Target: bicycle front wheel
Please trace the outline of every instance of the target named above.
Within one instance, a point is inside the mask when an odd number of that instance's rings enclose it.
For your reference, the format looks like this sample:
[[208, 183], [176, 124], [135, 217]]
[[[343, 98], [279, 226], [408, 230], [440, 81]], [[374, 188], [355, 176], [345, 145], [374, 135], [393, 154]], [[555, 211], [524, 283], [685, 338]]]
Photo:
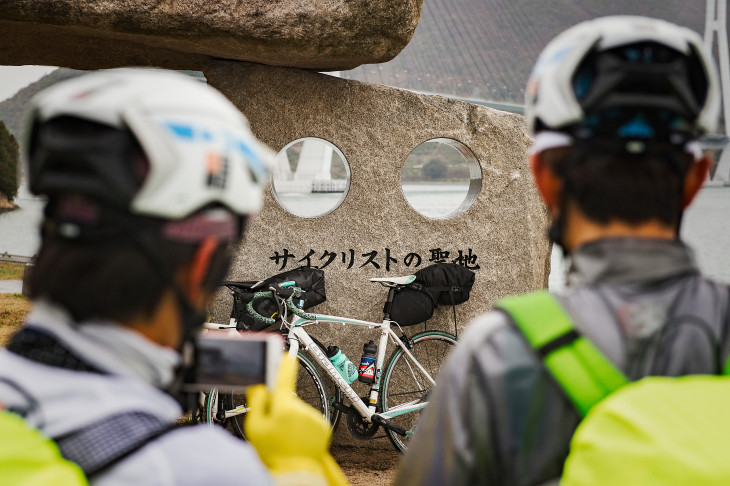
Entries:
[[[233, 394], [221, 392], [216, 388], [212, 388], [206, 395], [203, 409], [201, 415], [202, 421], [207, 423], [211, 427], [216, 426], [220, 426], [229, 430], [238, 436], [243, 438], [243, 429], [235, 426], [234, 421], [226, 417], [226, 412], [230, 413], [234, 412], [235, 406], [234, 404], [236, 400]], [[243, 406], [239, 413], [245, 413], [245, 400], [241, 394], [241, 400]]]
[[[429, 393], [433, 386], [431, 382], [423, 372], [404, 352], [403, 348], [398, 348], [392, 355], [383, 377], [381, 396], [382, 413], [394, 412], [400, 407], [427, 402]], [[431, 378], [435, 379], [443, 362], [456, 343], [456, 338], [451, 334], [439, 331], [427, 331], [413, 336], [406, 345], [410, 352]], [[406, 451], [414, 431], [421, 409], [392, 416], [389, 420], [407, 431], [407, 436], [402, 436], [390, 430], [386, 430], [388, 437], [395, 448], [402, 452]]]
[[[209, 394], [206, 410], [218, 410], [217, 414], [209, 412], [205, 414], [210, 422], [217, 421], [231, 430], [235, 435], [245, 439], [244, 424], [247, 409], [245, 395], [234, 393], [220, 393], [216, 390], [212, 390]], [[301, 399], [322, 413], [324, 420], [331, 420], [330, 402], [325, 385], [319, 373], [312, 363], [300, 352], [297, 356], [298, 366], [296, 389], [296, 395]], [[225, 419], [226, 412], [233, 415]]]

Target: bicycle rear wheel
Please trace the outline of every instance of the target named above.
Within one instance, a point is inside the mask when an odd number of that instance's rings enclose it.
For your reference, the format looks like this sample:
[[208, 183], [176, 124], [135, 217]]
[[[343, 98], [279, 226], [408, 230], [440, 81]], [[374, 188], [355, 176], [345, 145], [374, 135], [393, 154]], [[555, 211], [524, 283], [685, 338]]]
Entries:
[[[231, 393], [226, 393], [213, 389], [208, 395], [205, 408], [206, 412], [205, 418], [211, 424], [216, 423], [225, 427], [239, 437], [245, 439], [244, 422], [246, 415], [246, 401], [245, 394]], [[296, 393], [299, 398], [321, 412], [327, 420], [331, 420], [330, 398], [327, 393], [327, 389], [318, 371], [306, 356], [299, 353], [297, 357], [298, 363], [298, 371], [296, 387]], [[226, 412], [230, 413], [233, 411], [238, 413], [226, 418]]]
[[[433, 386], [420, 369], [407, 357], [402, 348], [397, 348], [391, 357], [383, 377], [381, 396], [381, 405], [383, 414], [405, 404], [416, 404], [428, 401], [428, 394]], [[411, 353], [431, 377], [435, 379], [446, 357], [456, 343], [456, 338], [451, 334], [439, 331], [426, 331], [412, 337], [406, 345]], [[388, 437], [395, 448], [402, 452], [406, 451], [416, 426], [417, 419], [420, 415], [420, 409], [393, 417], [389, 420], [409, 432], [406, 436], [402, 436], [390, 430], [386, 430]]]

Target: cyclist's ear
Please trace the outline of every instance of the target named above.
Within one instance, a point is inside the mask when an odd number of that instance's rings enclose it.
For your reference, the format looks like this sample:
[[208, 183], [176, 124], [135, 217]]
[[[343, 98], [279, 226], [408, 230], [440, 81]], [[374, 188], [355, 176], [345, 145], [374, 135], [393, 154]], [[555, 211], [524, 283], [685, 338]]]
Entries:
[[537, 153], [529, 155], [530, 166], [534, 181], [541, 196], [547, 207], [551, 210], [557, 206], [560, 200], [560, 196], [562, 189], [562, 183], [559, 177], [556, 176], [550, 165], [546, 163], [540, 153]]
[[702, 187], [709, 173], [709, 170], [712, 164], [712, 161], [709, 154], [705, 153], [700, 160], [695, 161], [689, 168], [685, 177], [684, 182], [683, 200], [682, 202], [683, 208], [687, 208]]
[[204, 284], [211, 265], [211, 260], [219, 244], [217, 238], [209, 235], [200, 245], [197, 249], [191, 261], [184, 288], [190, 301], [203, 305], [208, 304], [201, 301], [204, 296]]

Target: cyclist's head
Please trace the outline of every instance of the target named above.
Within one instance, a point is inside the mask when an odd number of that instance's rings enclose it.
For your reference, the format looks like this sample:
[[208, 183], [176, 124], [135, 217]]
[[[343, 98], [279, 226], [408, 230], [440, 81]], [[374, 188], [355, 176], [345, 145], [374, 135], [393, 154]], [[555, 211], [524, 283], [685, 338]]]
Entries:
[[600, 223], [618, 220], [633, 224], [656, 220], [668, 225], [677, 224], [682, 208], [682, 181], [691, 165], [702, 158], [697, 139], [703, 135], [715, 131], [719, 114], [720, 98], [717, 76], [711, 57], [704, 49], [701, 38], [692, 31], [661, 20], [630, 16], [612, 16], [584, 22], [563, 32], [547, 45], [537, 60], [527, 85], [525, 106], [528, 125], [535, 138], [533, 150], [555, 169], [555, 173], [563, 179], [565, 200], [574, 201], [587, 217]]
[[225, 275], [229, 264], [229, 247], [241, 238], [247, 217], [259, 211], [271, 153], [252, 136], [245, 118], [223, 95], [194, 78], [177, 73], [150, 69], [119, 69], [92, 73], [52, 86], [33, 98], [28, 118], [29, 134], [26, 141], [27, 173], [31, 192], [48, 197], [42, 229], [42, 245], [31, 281], [31, 295], [63, 306], [77, 322], [92, 319], [126, 320], [142, 313], [152, 313], [166, 289], [174, 292], [182, 313], [184, 335], [201, 323], [201, 309], [191, 304], [189, 292], [177, 284], [178, 274], [196, 255], [206, 262], [195, 270], [202, 289], [211, 293]]

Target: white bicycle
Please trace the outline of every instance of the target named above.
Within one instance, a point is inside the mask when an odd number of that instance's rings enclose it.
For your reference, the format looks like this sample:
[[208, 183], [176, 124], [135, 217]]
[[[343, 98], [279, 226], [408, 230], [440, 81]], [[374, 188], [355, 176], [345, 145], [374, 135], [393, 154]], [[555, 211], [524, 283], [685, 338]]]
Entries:
[[[369, 279], [389, 289], [382, 322], [372, 322], [344, 317], [304, 312], [295, 302], [302, 302], [304, 291], [293, 286], [294, 282], [285, 282], [258, 292], [252, 282], [228, 283], [229, 288], [235, 287], [247, 292], [256, 292], [247, 307], [249, 314], [262, 323], [272, 326], [278, 321], [260, 315], [254, 310], [255, 301], [267, 298], [276, 302], [281, 318], [280, 330], [285, 338], [289, 354], [297, 357], [299, 364], [296, 394], [321, 412], [334, 429], [344, 412], [349, 432], [358, 439], [373, 439], [381, 426], [396, 449], [403, 452], [407, 449], [421, 411], [428, 404], [428, 396], [443, 361], [456, 343], [456, 338], [450, 333], [433, 330], [425, 331], [409, 337], [390, 317], [394, 294], [401, 288], [413, 282], [415, 275], [401, 277]], [[377, 357], [375, 361], [374, 379], [365, 398], [361, 396], [338, 371], [327, 356], [325, 346], [307, 333], [306, 327], [325, 323], [366, 327], [379, 334]], [[235, 433], [243, 438], [243, 420], [248, 409], [243, 395], [219, 392], [214, 389], [207, 394], [204, 403], [204, 421], [230, 426]], [[236, 329], [236, 321], [229, 324], [206, 324], [208, 329]], [[385, 356], [389, 345], [393, 350], [386, 364]], [[400, 337], [393, 329], [400, 329]]]

